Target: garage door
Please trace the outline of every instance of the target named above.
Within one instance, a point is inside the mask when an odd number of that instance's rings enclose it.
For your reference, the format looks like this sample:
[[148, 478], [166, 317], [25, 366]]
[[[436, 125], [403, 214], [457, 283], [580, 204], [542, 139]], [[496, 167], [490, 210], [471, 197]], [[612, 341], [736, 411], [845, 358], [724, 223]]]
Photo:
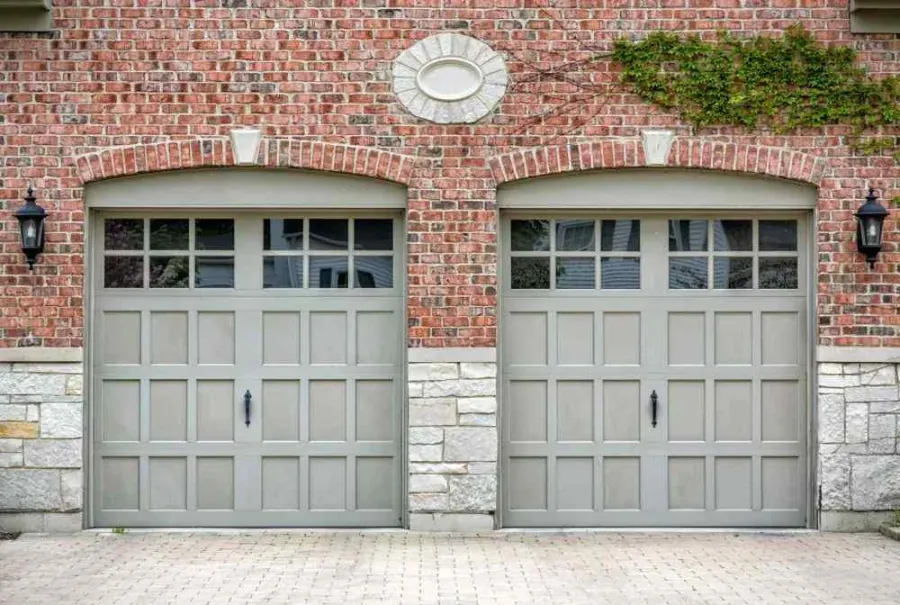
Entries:
[[393, 215], [335, 215], [184, 214], [173, 211], [162, 214], [105, 213], [94, 216], [92, 370], [92, 522], [96, 526], [397, 526], [400, 522], [400, 432], [402, 313], [401, 219]]
[[742, 215], [730, 214], [591, 216], [507, 215], [503, 223], [504, 256], [502, 314], [503, 414], [503, 519], [506, 526], [802, 526], [806, 523], [807, 281], [807, 222], [801, 214]]

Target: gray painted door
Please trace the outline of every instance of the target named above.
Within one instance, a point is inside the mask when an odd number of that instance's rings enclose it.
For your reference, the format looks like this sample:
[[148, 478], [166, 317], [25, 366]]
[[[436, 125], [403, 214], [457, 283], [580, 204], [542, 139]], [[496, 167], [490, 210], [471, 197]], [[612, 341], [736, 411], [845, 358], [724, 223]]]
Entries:
[[502, 399], [503, 523], [508, 526], [804, 526], [807, 506], [807, 222], [802, 214], [661, 216], [649, 214], [622, 218], [520, 215], [503, 220], [504, 257], [502, 315]]
[[94, 217], [92, 368], [92, 525], [99, 526], [398, 526], [401, 521], [400, 425], [403, 327], [402, 308], [401, 219], [391, 215], [291, 216], [249, 214], [191, 215], [168, 212], [164, 215], [108, 213]]

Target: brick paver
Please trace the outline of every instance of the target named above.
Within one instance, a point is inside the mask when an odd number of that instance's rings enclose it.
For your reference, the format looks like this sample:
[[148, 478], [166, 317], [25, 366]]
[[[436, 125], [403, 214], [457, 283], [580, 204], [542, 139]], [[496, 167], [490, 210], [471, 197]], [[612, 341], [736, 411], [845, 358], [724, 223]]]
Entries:
[[95, 605], [262, 603], [266, 604], [449, 603], [570, 604], [813, 604], [900, 604], [900, 543], [876, 534], [590, 533], [498, 533], [479, 535], [458, 535], [393, 532], [315, 532], [129, 533], [122, 535], [86, 532], [67, 536], [26, 535], [14, 542], [0, 542], [0, 603], [14, 605], [44, 604]]

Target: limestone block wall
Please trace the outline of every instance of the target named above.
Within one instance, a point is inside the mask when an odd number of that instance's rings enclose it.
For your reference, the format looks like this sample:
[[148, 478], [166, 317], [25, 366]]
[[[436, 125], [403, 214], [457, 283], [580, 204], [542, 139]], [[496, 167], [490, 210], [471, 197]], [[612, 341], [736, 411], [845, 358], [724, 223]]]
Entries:
[[900, 509], [900, 385], [900, 364], [892, 362], [876, 363], [849, 363], [825, 362], [818, 365], [818, 470], [821, 504], [821, 528], [827, 530], [872, 529], [894, 509]]
[[497, 499], [497, 374], [496, 351], [492, 349], [410, 349], [408, 371], [409, 392], [408, 423], [409, 500], [410, 526], [414, 529], [492, 529]]
[[[70, 531], [80, 529], [82, 524], [83, 448], [83, 403], [82, 366], [80, 362], [23, 361], [0, 364], [0, 528], [10, 531]], [[18, 357], [25, 359], [35, 359], [43, 356], [31, 351]], [[61, 354], [56, 357], [80, 357], [80, 351], [76, 356]]]

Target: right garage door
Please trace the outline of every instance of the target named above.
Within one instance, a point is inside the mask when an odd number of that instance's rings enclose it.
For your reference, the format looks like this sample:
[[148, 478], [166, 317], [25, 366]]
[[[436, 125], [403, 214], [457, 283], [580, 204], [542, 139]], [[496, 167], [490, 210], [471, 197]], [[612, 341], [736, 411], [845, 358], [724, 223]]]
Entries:
[[805, 526], [807, 502], [807, 223], [805, 214], [742, 215], [734, 213], [674, 216], [506, 215], [503, 221], [504, 258], [502, 316], [503, 412], [503, 524], [510, 526]]

